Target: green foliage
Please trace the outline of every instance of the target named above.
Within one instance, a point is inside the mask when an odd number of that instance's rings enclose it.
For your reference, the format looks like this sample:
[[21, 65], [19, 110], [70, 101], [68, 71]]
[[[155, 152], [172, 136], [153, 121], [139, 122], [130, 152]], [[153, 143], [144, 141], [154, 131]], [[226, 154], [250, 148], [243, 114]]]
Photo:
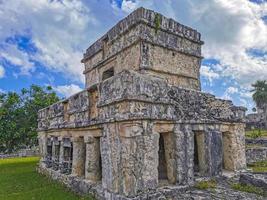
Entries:
[[231, 185], [232, 189], [241, 191], [245, 192], [252, 193], [263, 196], [266, 196], [267, 195], [265, 191], [261, 188], [250, 185], [243, 184], [237, 183], [238, 184], [233, 184]]
[[255, 172], [267, 172], [267, 160], [263, 161], [261, 161], [250, 164], [248, 164], [248, 167], [252, 169], [254, 173]]
[[267, 130], [257, 129], [253, 129], [255, 130], [247, 131], [246, 130], [245, 136], [249, 138], [255, 139], [260, 137], [267, 136]]
[[212, 188], [216, 188], [217, 184], [218, 183], [214, 180], [211, 180], [207, 181], [203, 181], [197, 182], [195, 186], [197, 189], [201, 189], [202, 190]]
[[252, 97], [255, 102], [257, 106], [258, 107], [262, 109], [264, 109], [266, 107], [267, 101], [267, 84], [266, 80], [260, 81], [259, 79], [255, 84], [251, 84], [254, 89], [251, 91], [254, 92]]
[[161, 19], [161, 15], [160, 14], [156, 14], [155, 17], [154, 21], [155, 25], [155, 32], [157, 35], [158, 30], [160, 29]]
[[4, 159], [0, 160], [0, 200], [28, 200], [32, 199], [51, 200], [93, 200], [93, 197], [81, 197], [74, 194], [61, 185], [50, 179], [46, 177], [42, 176], [36, 172], [36, 165], [40, 158], [34, 157], [30, 157], [26, 158], [20, 158]]
[[12, 92], [5, 94], [0, 94], [0, 152], [11, 152], [17, 149], [27, 146], [34, 146], [37, 142], [37, 112], [41, 109], [50, 105], [58, 101], [59, 99], [56, 94], [51, 87], [43, 88], [36, 85], [33, 85], [28, 89], [23, 88], [20, 93]]

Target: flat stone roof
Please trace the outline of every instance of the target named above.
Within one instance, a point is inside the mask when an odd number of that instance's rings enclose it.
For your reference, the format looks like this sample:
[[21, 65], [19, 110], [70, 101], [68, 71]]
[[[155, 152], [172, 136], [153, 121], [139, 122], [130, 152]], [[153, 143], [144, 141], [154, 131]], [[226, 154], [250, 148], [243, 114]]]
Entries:
[[82, 61], [83, 62], [101, 50], [102, 50], [102, 42], [107, 39], [110, 41], [114, 40], [119, 37], [130, 29], [134, 26], [141, 23], [147, 24], [147, 25], [179, 36], [187, 39], [194, 42], [198, 43], [203, 44], [203, 41], [201, 41], [201, 34], [195, 30], [187, 26], [181, 24], [170, 18], [168, 18], [156, 12], [140, 7], [134, 11], [125, 18], [120, 21], [112, 28], [105, 34], [88, 48], [84, 54]]

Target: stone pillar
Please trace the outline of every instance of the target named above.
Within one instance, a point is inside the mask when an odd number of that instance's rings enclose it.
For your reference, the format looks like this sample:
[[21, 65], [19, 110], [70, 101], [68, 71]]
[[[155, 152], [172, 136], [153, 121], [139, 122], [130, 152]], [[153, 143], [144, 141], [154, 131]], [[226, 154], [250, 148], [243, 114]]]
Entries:
[[228, 130], [223, 132], [223, 159], [224, 169], [233, 171], [246, 169], [246, 165], [245, 144], [245, 133], [244, 124], [234, 124], [227, 128], [227, 129]]
[[177, 184], [184, 185], [191, 184], [193, 183], [194, 171], [194, 134], [190, 126], [181, 124], [176, 124], [174, 128], [174, 140], [175, 144], [176, 170], [177, 170], [176, 174], [176, 178]]
[[222, 163], [223, 157], [222, 138], [222, 134], [220, 131], [212, 129], [207, 129], [204, 131], [206, 151], [205, 152], [205, 161], [208, 165], [206, 173], [206, 175], [210, 176], [214, 176], [219, 175], [222, 173]]
[[103, 125], [103, 137], [101, 137], [102, 171], [102, 185], [104, 189], [114, 193], [120, 194], [129, 197], [133, 197], [142, 192], [147, 192], [154, 189], [158, 186], [158, 154], [159, 134], [152, 131], [152, 125], [143, 125], [148, 122], [142, 121], [144, 122], [127, 122], [111, 123]]
[[84, 138], [82, 137], [74, 137], [72, 138], [73, 146], [73, 153], [72, 170], [72, 175], [79, 176], [79, 177], [83, 177], [85, 173], [85, 147]]
[[46, 133], [42, 132], [39, 132], [38, 135], [38, 139], [40, 152], [41, 162], [45, 162], [47, 153], [47, 137]]
[[94, 182], [101, 180], [102, 177], [101, 173], [102, 169], [101, 168], [101, 162], [100, 143], [100, 138], [98, 138], [90, 136], [85, 138], [86, 148], [85, 170], [85, 178]]
[[61, 136], [59, 139], [58, 137], [60, 147], [59, 152], [59, 169], [61, 170], [63, 166], [64, 160], [64, 148], [63, 139]]

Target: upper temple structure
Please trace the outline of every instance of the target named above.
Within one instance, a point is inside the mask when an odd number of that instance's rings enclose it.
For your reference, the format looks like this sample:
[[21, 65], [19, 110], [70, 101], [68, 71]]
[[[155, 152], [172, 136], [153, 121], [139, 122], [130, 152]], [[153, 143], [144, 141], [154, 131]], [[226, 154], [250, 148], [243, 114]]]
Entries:
[[38, 168], [40, 172], [60, 181], [77, 192], [93, 194], [97, 199], [129, 199], [133, 198], [154, 199], [160, 193], [163, 186], [170, 186], [169, 195], [178, 188], [192, 185], [197, 177], [211, 177], [221, 175], [223, 171], [239, 171], [246, 168], [244, 127], [245, 108], [234, 106], [231, 101], [221, 100], [210, 94], [201, 92], [200, 75], [202, 41], [200, 33], [193, 29], [150, 10], [139, 8], [118, 23], [103, 36], [89, 47], [84, 54], [82, 61], [85, 67], [86, 89], [68, 98], [41, 110], [38, 113], [38, 130], [40, 149], [42, 158]]

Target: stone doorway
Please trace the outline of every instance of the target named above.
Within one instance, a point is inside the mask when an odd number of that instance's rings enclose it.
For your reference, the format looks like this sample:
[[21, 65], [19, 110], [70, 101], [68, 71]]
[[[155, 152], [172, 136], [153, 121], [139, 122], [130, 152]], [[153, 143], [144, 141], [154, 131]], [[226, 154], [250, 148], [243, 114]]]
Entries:
[[233, 169], [233, 162], [232, 157], [233, 157], [231, 149], [233, 145], [231, 142], [231, 137], [230, 132], [223, 132], [222, 135], [222, 146], [223, 150], [222, 161], [222, 167], [225, 171], [226, 170], [232, 171]]
[[202, 176], [206, 174], [207, 172], [207, 167], [208, 167], [206, 162], [205, 161], [205, 133], [202, 131], [195, 131], [194, 134], [194, 176]]
[[164, 133], [160, 133], [159, 136], [159, 141], [158, 146], [159, 144], [158, 159], [158, 174], [159, 184], [161, 185], [170, 184], [174, 184], [176, 181], [176, 162], [174, 152], [175, 152], [173, 142], [174, 141], [172, 137], [173, 136], [172, 132], [166, 132]]
[[158, 152], [159, 154], [158, 159], [159, 157], [158, 166], [158, 176], [159, 180], [168, 180], [167, 173], [167, 165], [166, 161], [165, 154], [164, 139], [162, 134], [160, 134], [159, 143], [159, 152]]

